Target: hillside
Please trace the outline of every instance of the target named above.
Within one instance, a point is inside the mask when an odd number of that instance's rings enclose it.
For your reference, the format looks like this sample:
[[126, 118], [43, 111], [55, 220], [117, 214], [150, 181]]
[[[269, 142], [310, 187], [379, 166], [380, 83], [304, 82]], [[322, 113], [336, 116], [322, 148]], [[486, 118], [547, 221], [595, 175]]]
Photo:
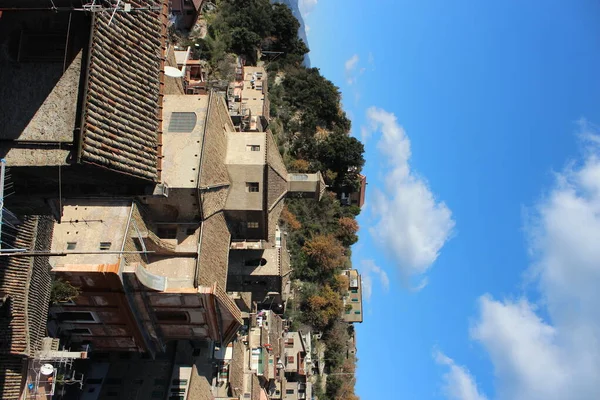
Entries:
[[[288, 6], [292, 12], [293, 16], [297, 19], [300, 24], [300, 28], [298, 30], [298, 34], [299, 38], [303, 40], [307, 47], [310, 49], [307, 37], [306, 30], [306, 26], [300, 11], [299, 7], [298, 0], [272, 0], [272, 3], [280, 3], [284, 4]], [[303, 65], [308, 68], [310, 68], [311, 64], [308, 52], [304, 57], [304, 61]]]

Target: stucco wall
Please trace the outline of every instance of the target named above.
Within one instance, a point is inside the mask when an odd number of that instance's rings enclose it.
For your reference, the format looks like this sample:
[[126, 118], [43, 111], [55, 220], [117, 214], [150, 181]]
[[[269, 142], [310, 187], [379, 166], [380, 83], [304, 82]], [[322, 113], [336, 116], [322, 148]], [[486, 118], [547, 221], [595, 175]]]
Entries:
[[[228, 135], [228, 144], [226, 162], [227, 164], [240, 165], [264, 165], [266, 162], [266, 134], [263, 132], [254, 133], [248, 132], [241, 133], [237, 132], [230, 132]], [[252, 151], [247, 147], [251, 145], [256, 145], [260, 146], [260, 151]]]
[[[56, 222], [54, 228], [54, 234], [51, 247], [52, 252], [70, 251], [79, 252], [100, 252], [100, 242], [110, 242], [110, 251], [120, 251], [123, 243], [127, 222], [129, 218], [131, 207], [131, 200], [109, 200], [73, 199], [63, 202], [63, 215], [60, 223]], [[116, 264], [119, 258], [119, 254], [67, 254], [69, 255], [51, 257], [50, 262], [52, 266], [71, 264]], [[67, 250], [68, 242], [75, 243], [75, 249]]]
[[[265, 189], [264, 174], [264, 165], [228, 165], [228, 170], [232, 183], [226, 205], [226, 210], [263, 210], [263, 195]], [[246, 182], [259, 182], [259, 192], [247, 192]]]

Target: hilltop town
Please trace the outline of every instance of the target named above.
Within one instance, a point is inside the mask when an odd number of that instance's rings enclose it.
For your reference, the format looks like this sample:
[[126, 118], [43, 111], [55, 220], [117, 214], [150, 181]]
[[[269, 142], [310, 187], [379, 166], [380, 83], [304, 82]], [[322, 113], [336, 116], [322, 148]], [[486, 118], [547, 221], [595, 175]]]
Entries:
[[262, 0], [5, 0], [0, 7], [1, 235], [0, 268], [0, 399], [281, 399], [354, 399], [357, 340], [354, 327], [364, 319], [361, 276], [352, 266], [350, 248], [358, 239], [356, 218], [365, 200], [366, 183], [362, 143], [350, 135], [350, 121], [341, 108], [339, 90], [316, 69], [302, 65], [309, 48], [298, 37], [299, 23], [286, 5]]

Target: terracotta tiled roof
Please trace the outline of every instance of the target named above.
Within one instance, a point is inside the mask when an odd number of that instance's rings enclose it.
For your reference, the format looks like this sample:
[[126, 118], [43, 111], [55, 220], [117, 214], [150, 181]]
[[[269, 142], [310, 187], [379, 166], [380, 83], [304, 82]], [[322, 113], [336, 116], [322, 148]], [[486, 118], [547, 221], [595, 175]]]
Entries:
[[280, 217], [282, 211], [284, 207], [284, 200], [282, 197], [279, 202], [269, 211], [268, 216], [268, 238], [267, 238], [269, 242], [274, 242], [275, 238], [275, 234]]
[[225, 162], [228, 140], [224, 127], [230, 131], [234, 130], [227, 108], [223, 98], [211, 92], [210, 97], [204, 136], [203, 143], [202, 158], [200, 168], [200, 188], [231, 183]]
[[[0, 262], [0, 292], [10, 297], [12, 311], [10, 315], [0, 317], [0, 353], [32, 355], [39, 347], [46, 328], [51, 283], [50, 270], [47, 257], [1, 257]], [[15, 238], [11, 238], [9, 244], [16, 248], [23, 248], [31, 250], [48, 250], [52, 234], [52, 222], [48, 217], [26, 216], [23, 222], [14, 233]], [[5, 240], [9, 241], [7, 234]]]
[[243, 324], [242, 316], [241, 312], [235, 303], [227, 294], [224, 290], [215, 284], [213, 293], [219, 301], [220, 305], [220, 311], [224, 313], [224, 308], [233, 316], [235, 321], [227, 326], [223, 327], [224, 331], [222, 332], [221, 343], [223, 345], [225, 345], [233, 340], [239, 328]]
[[202, 211], [203, 218], [208, 218], [217, 212], [222, 211], [226, 203], [229, 190], [229, 185], [223, 186], [207, 189], [201, 191], [201, 195]]
[[27, 357], [14, 355], [0, 354], [0, 398], [4, 400], [19, 400], [21, 394], [25, 376], [24, 369], [27, 365]]
[[276, 358], [281, 357], [281, 344], [283, 328], [283, 322], [281, 318], [277, 314], [273, 313], [271, 315], [271, 323], [269, 327], [269, 340], [271, 345], [273, 349], [273, 352]]
[[216, 283], [221, 288], [226, 288], [229, 249], [231, 236], [224, 216], [221, 212], [214, 215], [202, 222], [198, 266], [197, 281], [198, 285], [207, 286], [211, 286]]
[[267, 140], [267, 176], [269, 188], [268, 195], [268, 209], [270, 210], [278, 201], [282, 197], [287, 193], [288, 187], [287, 177], [288, 173], [275, 140], [271, 132], [267, 130], [266, 134]]
[[269, 164], [266, 168], [267, 168], [267, 179], [268, 185], [267, 202], [269, 211], [273, 207], [284, 197], [287, 192], [288, 188], [288, 181], [284, 178]]
[[[150, 10], [133, 12], [101, 13], [94, 14], [93, 21], [88, 82], [84, 102], [84, 125], [82, 130], [80, 155], [81, 161], [94, 164], [147, 180], [156, 181], [159, 173], [160, 131], [159, 117], [162, 104], [163, 53], [165, 49], [166, 33], [166, 6], [164, 0], [135, 0], [131, 2], [134, 7], [160, 7], [160, 10]], [[110, 0], [114, 5], [118, 0]]]
[[[47, 257], [1, 257], [0, 262], [0, 294], [10, 296], [11, 314], [0, 316], [0, 399], [18, 399], [20, 394], [23, 380], [22, 370], [27, 364], [27, 358], [41, 348], [41, 341], [45, 334], [50, 296], [51, 287], [50, 268]], [[10, 232], [14, 237], [3, 235], [5, 241], [13, 247], [41, 251], [49, 249], [52, 233], [53, 221], [48, 217], [29, 216], [24, 218], [22, 223], [15, 232]]]
[[266, 398], [266, 395], [261, 396], [261, 394], [264, 394], [264, 389], [261, 387], [260, 382], [256, 374], [252, 374], [252, 386], [251, 399], [254, 400], [261, 400], [262, 398]]
[[237, 341], [233, 343], [233, 352], [229, 370], [229, 381], [232, 394], [236, 397], [243, 395], [244, 389], [244, 359], [245, 347], [241, 341]]

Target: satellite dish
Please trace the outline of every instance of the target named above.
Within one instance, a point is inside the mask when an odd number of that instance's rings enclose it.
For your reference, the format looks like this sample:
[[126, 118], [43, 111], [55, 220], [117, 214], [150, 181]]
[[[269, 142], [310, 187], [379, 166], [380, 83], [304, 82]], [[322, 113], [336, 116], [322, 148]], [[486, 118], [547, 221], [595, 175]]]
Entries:
[[183, 77], [183, 72], [181, 71], [177, 68], [169, 66], [165, 66], [164, 71], [166, 76], [177, 78]]
[[41, 366], [40, 371], [41, 374], [46, 376], [50, 375], [54, 372], [54, 368], [52, 364], [45, 364]]

